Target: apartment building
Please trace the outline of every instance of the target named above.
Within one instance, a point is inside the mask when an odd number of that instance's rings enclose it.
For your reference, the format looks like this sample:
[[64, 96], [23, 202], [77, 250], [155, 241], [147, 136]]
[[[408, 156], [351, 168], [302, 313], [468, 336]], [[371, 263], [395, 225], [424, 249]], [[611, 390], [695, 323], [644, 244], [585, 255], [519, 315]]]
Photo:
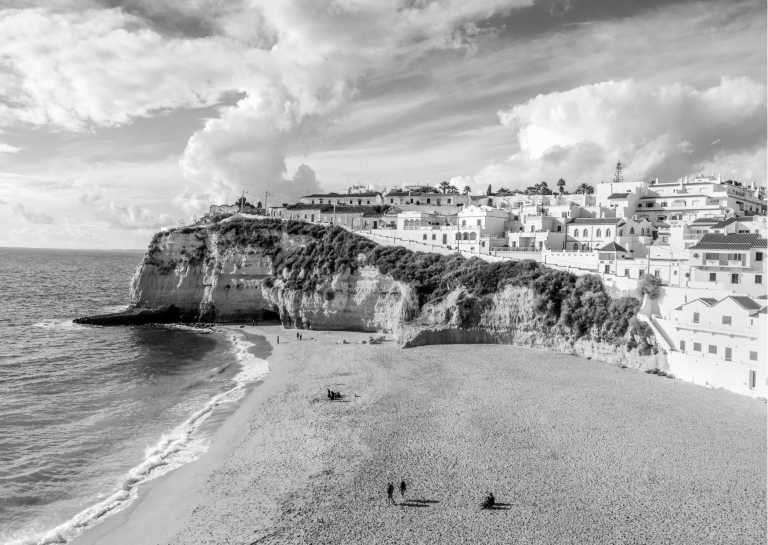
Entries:
[[745, 234], [713, 234], [704, 235], [690, 250], [690, 287], [726, 289], [735, 293], [745, 294], [757, 297], [766, 294], [765, 269], [766, 239], [755, 233]]
[[333, 193], [313, 194], [300, 197], [300, 203], [307, 205], [366, 206], [383, 205], [383, 199], [381, 194], [377, 192], [362, 192], [343, 194]]
[[724, 388], [748, 395], [765, 396], [767, 389], [766, 335], [768, 331], [765, 304], [747, 296], [729, 296], [721, 299], [702, 297], [684, 304], [674, 309], [667, 320], [660, 320], [678, 352], [669, 356], [671, 371], [675, 376], [701, 384]]

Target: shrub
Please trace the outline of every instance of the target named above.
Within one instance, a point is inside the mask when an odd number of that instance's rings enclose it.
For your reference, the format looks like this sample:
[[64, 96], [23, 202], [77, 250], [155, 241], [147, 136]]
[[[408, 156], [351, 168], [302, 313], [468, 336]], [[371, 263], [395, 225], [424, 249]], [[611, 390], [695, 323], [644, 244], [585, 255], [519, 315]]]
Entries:
[[662, 281], [658, 277], [650, 275], [644, 277], [638, 284], [638, 293], [640, 297], [647, 294], [650, 299], [657, 299], [661, 292]]

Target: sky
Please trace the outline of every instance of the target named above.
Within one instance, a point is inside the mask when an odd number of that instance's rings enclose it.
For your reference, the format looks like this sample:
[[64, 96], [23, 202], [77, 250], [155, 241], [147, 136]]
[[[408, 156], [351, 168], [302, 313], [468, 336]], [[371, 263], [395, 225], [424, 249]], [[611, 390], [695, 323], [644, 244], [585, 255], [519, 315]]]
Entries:
[[146, 247], [152, 232], [199, 218], [211, 203], [231, 202], [245, 190], [248, 200], [279, 204], [317, 191], [342, 191], [357, 183], [383, 189], [404, 184], [449, 182], [481, 192], [488, 186], [514, 188], [565, 178], [569, 187], [611, 179], [617, 160], [625, 165], [625, 179], [672, 178], [701, 172], [764, 185], [766, 178], [766, 5], [764, 0], [678, 1], [667, 0], [167, 0], [0, 0], [0, 246], [109, 249]]

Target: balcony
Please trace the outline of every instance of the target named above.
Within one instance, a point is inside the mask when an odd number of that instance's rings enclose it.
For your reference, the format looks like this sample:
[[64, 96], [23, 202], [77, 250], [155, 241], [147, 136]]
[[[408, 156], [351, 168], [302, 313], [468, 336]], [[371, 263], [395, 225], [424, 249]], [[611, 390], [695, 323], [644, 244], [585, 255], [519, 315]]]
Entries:
[[727, 265], [730, 267], [745, 267], [746, 265], [744, 261], [742, 260], [728, 260]]
[[722, 262], [718, 260], [704, 260], [704, 265], [707, 266], [713, 267], [717, 267], [725, 265], [725, 262]]

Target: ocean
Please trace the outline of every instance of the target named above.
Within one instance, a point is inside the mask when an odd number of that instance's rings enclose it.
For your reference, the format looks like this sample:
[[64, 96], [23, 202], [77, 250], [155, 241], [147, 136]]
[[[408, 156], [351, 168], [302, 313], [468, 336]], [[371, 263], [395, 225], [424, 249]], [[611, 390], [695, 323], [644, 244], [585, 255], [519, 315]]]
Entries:
[[127, 506], [136, 497], [141, 484], [200, 456], [217, 426], [230, 413], [249, 386], [258, 382], [268, 370], [265, 358], [269, 347], [263, 338], [245, 336], [235, 329], [215, 333], [175, 326], [99, 327], [72, 324], [73, 317], [125, 309], [130, 279], [143, 254], [136, 252], [77, 251], [0, 248], [0, 545], [64, 543], [105, 517]]

